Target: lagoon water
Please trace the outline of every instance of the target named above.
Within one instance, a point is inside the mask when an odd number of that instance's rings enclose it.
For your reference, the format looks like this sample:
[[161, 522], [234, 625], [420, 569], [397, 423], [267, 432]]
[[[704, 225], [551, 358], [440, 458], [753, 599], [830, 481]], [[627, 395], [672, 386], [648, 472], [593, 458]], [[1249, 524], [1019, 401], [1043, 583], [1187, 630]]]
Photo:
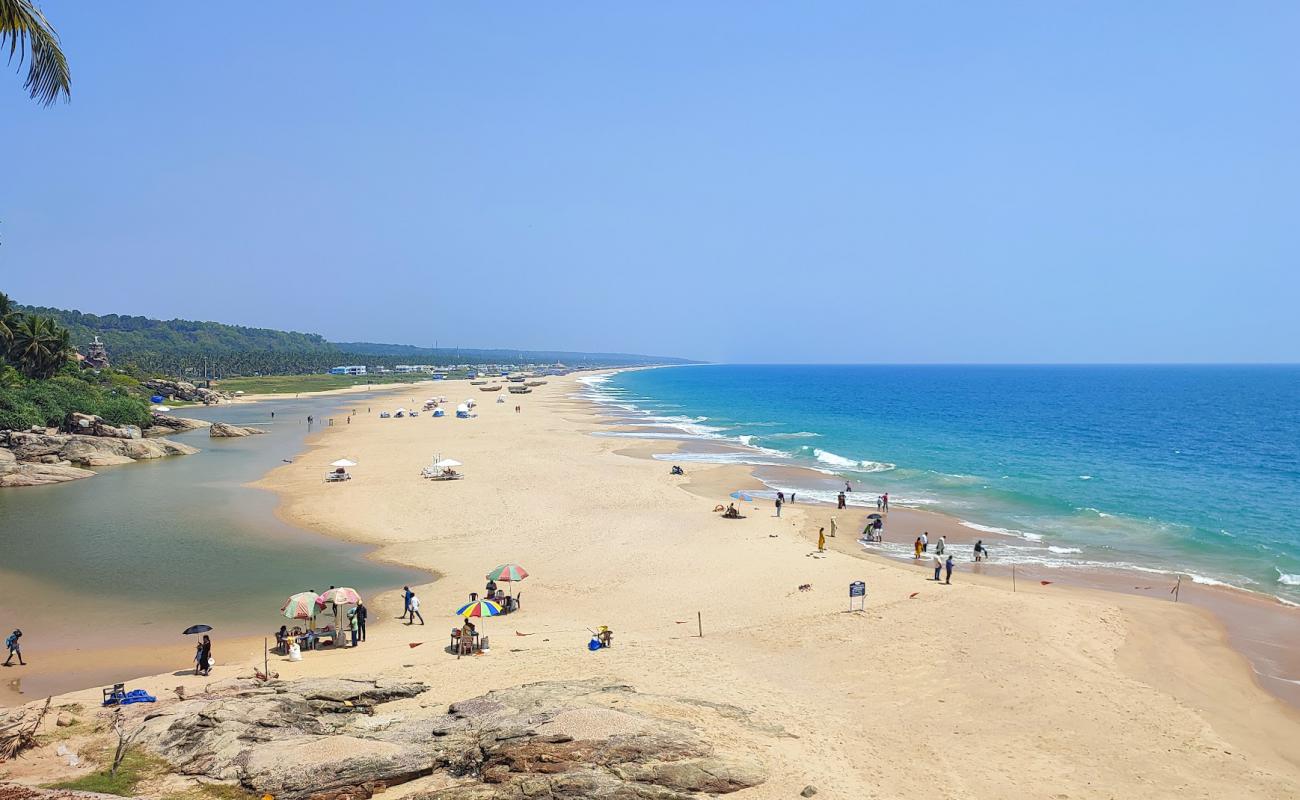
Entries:
[[[187, 656], [180, 630], [196, 622], [215, 626], [215, 638], [270, 633], [282, 623], [277, 611], [289, 593], [338, 585], [354, 586], [364, 595], [427, 580], [429, 575], [368, 560], [362, 547], [338, 542], [284, 523], [274, 517], [275, 495], [244, 486], [302, 450], [309, 413], [321, 421], [333, 413], [343, 422], [337, 397], [177, 409], [181, 416], [265, 426], [269, 435], [211, 440], [205, 428], [170, 438], [199, 447], [200, 454], [100, 469], [94, 478], [58, 485], [0, 491], [0, 627], [25, 629], [24, 648], [34, 660], [43, 652], [157, 642], [180, 647], [181, 666]], [[27, 692], [76, 689], [58, 677], [29, 670], [23, 684]]]
[[[999, 555], [1044, 565], [1114, 566], [1189, 574], [1201, 582], [1224, 582], [1300, 603], [1300, 366], [788, 366], [710, 365], [628, 372], [588, 381], [591, 394], [636, 428], [609, 435], [680, 438], [737, 444], [733, 451], [672, 455], [671, 459], [807, 466], [851, 481], [854, 504], [874, 506], [876, 494], [888, 491], [894, 503], [947, 512], [989, 530], [1014, 535], [1022, 541]], [[803, 496], [832, 500], [835, 492], [812, 486], [797, 487]]]

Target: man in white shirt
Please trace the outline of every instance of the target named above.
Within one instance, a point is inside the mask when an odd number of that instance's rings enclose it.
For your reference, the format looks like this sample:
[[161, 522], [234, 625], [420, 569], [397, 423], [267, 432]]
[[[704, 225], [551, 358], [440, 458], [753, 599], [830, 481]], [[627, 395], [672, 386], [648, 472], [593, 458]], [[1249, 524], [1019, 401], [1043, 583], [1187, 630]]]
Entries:
[[418, 617], [421, 625], [425, 624], [422, 616], [419, 611], [420, 607], [420, 601], [417, 595], [412, 592], [409, 602], [409, 617], [407, 623], [409, 625], [414, 623], [414, 619]]

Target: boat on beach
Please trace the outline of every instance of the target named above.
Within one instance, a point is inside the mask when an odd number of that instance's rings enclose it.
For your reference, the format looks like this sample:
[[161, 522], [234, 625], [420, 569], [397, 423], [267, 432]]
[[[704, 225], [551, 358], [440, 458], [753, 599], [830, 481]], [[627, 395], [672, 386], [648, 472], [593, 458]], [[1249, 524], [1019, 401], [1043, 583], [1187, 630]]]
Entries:
[[503, 387], [500, 385], [494, 385], [490, 386], [479, 386], [480, 391], [489, 392], [493, 392], [498, 391]]
[[532, 390], [526, 385], [513, 384], [508, 387], [510, 393], [515, 394], [524, 394], [531, 393]]

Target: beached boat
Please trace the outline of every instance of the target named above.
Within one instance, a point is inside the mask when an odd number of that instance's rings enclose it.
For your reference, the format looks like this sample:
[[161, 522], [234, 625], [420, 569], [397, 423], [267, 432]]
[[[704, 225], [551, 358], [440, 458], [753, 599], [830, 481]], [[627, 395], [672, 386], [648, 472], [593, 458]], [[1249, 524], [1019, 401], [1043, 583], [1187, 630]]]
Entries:
[[479, 386], [480, 391], [489, 392], [499, 391], [503, 387], [500, 385], [495, 385], [491, 386]]
[[543, 380], [534, 380], [525, 382], [525, 385], [529, 387], [536, 387], [541, 386], [546, 384], [547, 382]]
[[485, 380], [471, 380], [469, 384], [477, 386], [480, 385], [484, 385], [488, 382]]
[[515, 394], [526, 394], [532, 391], [528, 386], [524, 385], [515, 384], [508, 387], [510, 393]]

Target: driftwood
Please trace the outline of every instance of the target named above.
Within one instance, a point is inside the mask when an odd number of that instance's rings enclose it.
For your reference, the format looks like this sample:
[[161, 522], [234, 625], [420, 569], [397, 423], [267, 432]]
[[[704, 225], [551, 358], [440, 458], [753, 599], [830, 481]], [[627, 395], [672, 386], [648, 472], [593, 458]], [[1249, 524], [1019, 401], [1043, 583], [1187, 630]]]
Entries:
[[50, 709], [52, 698], [48, 697], [45, 704], [33, 718], [25, 714], [14, 721], [0, 728], [0, 763], [18, 757], [25, 750], [35, 747], [38, 743], [36, 737], [45, 717]]

